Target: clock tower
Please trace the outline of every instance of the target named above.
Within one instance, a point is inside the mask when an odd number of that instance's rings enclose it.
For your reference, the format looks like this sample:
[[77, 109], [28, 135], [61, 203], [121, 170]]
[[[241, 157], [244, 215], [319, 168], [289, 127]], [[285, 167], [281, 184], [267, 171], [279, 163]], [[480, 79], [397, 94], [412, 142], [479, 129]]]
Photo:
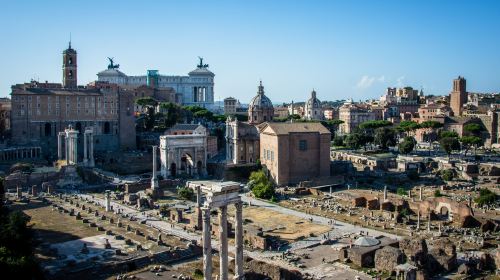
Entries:
[[71, 40], [67, 49], [63, 51], [63, 64], [62, 68], [63, 72], [63, 87], [66, 88], [77, 88], [77, 54], [76, 50], [72, 49], [71, 44]]

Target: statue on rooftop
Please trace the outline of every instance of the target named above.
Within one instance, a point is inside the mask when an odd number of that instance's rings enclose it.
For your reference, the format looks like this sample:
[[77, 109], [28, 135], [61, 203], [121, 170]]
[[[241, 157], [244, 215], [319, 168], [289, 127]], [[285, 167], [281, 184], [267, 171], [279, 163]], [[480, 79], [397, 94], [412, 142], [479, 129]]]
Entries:
[[199, 63], [197, 66], [197, 68], [201, 69], [206, 68], [210, 67], [209, 66], [208, 64], [203, 64], [203, 59], [202, 57], [198, 57], [200, 62]]
[[116, 64], [115, 66], [114, 62], [114, 58], [112, 58], [108, 57], [108, 59], [110, 63], [108, 65], [108, 69], [117, 69], [119, 68], [119, 64]]

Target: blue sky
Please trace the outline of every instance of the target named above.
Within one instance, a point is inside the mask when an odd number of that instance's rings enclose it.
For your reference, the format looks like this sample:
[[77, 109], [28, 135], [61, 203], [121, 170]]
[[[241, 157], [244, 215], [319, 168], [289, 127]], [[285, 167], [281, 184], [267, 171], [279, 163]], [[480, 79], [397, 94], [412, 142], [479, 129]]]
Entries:
[[122, 71], [130, 75], [145, 74], [147, 69], [158, 69], [163, 74], [184, 75], [195, 68], [198, 56], [203, 56], [216, 76], [216, 100], [232, 95], [246, 104], [257, 91], [258, 80], [262, 79], [267, 94], [274, 103], [293, 100], [297, 102], [306, 100], [314, 87], [320, 100], [333, 100], [351, 97], [355, 100], [379, 97], [387, 86], [404, 86], [423, 87], [426, 94], [446, 94], [450, 91], [452, 79], [459, 75], [466, 76], [469, 91], [500, 92], [500, 1], [359, 1], [90, 1], [10, 1], [0, 0], [0, 97], [10, 94], [10, 85], [35, 79], [61, 82], [61, 53], [66, 46], [71, 32], [73, 46], [79, 53], [78, 70], [79, 84], [85, 84], [96, 79], [96, 73], [106, 68], [108, 56], [114, 57]]

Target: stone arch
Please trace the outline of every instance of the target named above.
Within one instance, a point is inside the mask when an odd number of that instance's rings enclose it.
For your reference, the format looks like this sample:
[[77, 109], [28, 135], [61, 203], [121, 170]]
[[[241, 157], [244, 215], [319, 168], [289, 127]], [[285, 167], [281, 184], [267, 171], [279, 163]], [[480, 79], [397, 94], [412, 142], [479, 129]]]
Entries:
[[440, 218], [441, 219], [450, 220], [451, 222], [452, 218], [452, 209], [450, 204], [448, 203], [439, 202], [436, 208], [435, 207], [435, 212]]

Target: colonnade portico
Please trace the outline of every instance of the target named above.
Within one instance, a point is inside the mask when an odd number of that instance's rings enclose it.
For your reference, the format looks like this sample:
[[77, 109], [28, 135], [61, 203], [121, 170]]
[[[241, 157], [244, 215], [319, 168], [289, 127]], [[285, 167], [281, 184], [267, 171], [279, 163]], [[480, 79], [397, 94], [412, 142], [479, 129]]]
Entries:
[[[58, 159], [60, 160], [65, 159], [67, 165], [76, 165], [78, 162], [78, 131], [69, 126], [64, 132], [58, 132]], [[83, 141], [84, 147], [83, 163], [85, 166], [94, 167], [95, 164], [93, 152], [93, 130], [91, 127], [85, 129]]]
[[236, 209], [235, 222], [235, 244], [236, 248], [235, 257], [235, 275], [234, 279], [243, 279], [244, 274], [243, 265], [243, 224], [242, 211], [243, 205], [239, 193], [240, 185], [236, 182], [192, 181], [187, 184], [189, 188], [194, 188], [198, 196], [197, 203], [200, 208], [201, 201], [199, 197], [202, 191], [205, 195], [206, 199], [202, 207], [203, 231], [202, 239], [203, 245], [203, 264], [204, 280], [212, 279], [212, 255], [211, 232], [211, 218], [210, 214], [212, 209], [218, 208], [218, 216], [219, 230], [218, 228], [219, 240], [220, 272], [219, 280], [228, 280], [228, 250], [227, 209], [228, 205], [234, 204]]

